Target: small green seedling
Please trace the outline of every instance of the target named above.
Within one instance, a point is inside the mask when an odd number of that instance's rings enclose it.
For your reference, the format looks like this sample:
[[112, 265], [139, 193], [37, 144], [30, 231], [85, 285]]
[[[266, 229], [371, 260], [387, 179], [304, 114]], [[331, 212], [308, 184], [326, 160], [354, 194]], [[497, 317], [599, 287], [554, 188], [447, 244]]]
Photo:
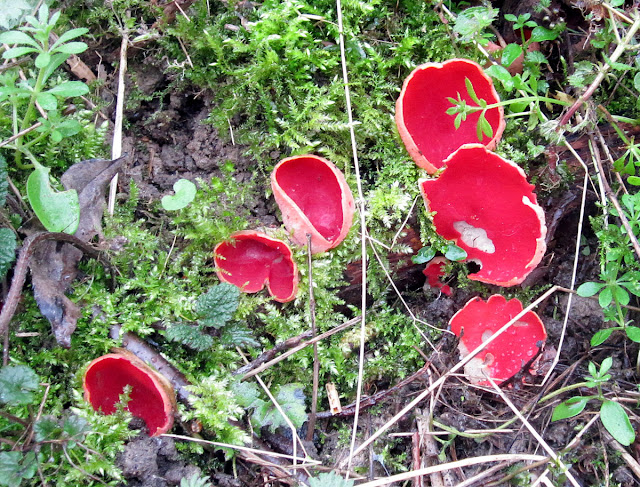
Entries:
[[[462, 261], [467, 258], [467, 252], [460, 247], [452, 243], [448, 243], [442, 250], [442, 252], [447, 259], [451, 261]], [[415, 264], [421, 264], [429, 262], [436, 256], [438, 249], [430, 246], [425, 246], [419, 250], [417, 254], [412, 257], [412, 262]]]
[[176, 195], [169, 195], [162, 197], [161, 204], [164, 209], [168, 211], [176, 211], [184, 208], [190, 204], [195, 198], [197, 190], [196, 185], [191, 181], [184, 179], [180, 179], [172, 186]]
[[[618, 403], [605, 398], [602, 391], [602, 385], [611, 379], [609, 372], [613, 362], [611, 356], [602, 361], [599, 371], [593, 362], [589, 362], [589, 375], [585, 377], [586, 381], [569, 386], [553, 393], [554, 395], [581, 387], [596, 388], [597, 395], [585, 396], [574, 396], [556, 406], [552, 416], [552, 421], [567, 419], [578, 415], [584, 410], [588, 402], [595, 400], [601, 401], [600, 414], [601, 421], [609, 433], [620, 443], [625, 446], [629, 446], [635, 439], [635, 432], [623, 407]], [[542, 398], [541, 402], [551, 397]]]

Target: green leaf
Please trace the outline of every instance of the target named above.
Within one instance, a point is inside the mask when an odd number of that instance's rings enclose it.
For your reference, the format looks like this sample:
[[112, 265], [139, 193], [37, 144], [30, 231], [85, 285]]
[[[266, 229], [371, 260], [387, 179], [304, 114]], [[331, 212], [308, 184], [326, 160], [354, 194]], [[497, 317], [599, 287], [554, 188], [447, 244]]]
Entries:
[[483, 115], [482, 115], [478, 121], [478, 122], [481, 127], [482, 133], [488, 137], [491, 138], [493, 137], [493, 129], [490, 124]]
[[46, 67], [49, 63], [51, 59], [51, 55], [47, 52], [42, 52], [36, 57], [35, 61], [35, 65], [38, 69], [42, 69]]
[[436, 250], [429, 246], [421, 248], [416, 255], [412, 256], [412, 262], [415, 264], [421, 264], [426, 263], [433, 259], [436, 254]]
[[84, 82], [78, 81], [68, 81], [55, 86], [47, 91], [47, 93], [63, 97], [72, 97], [81, 96], [89, 92], [89, 88]]
[[601, 292], [599, 295], [599, 303], [602, 308], [606, 308], [612, 302], [613, 298], [613, 293], [611, 288], [609, 287], [605, 287]]
[[223, 345], [245, 347], [243, 346], [252, 347], [257, 347], [261, 344], [255, 339], [254, 334], [247, 326], [239, 322], [233, 322], [227, 324], [222, 330], [220, 340]]
[[57, 110], [58, 102], [55, 96], [47, 92], [40, 92], [36, 97], [37, 101], [44, 110], [48, 111]]
[[71, 29], [63, 33], [58, 39], [51, 47], [51, 49], [55, 49], [62, 44], [88, 33], [88, 28], [74, 28], [76, 29]]
[[522, 48], [519, 44], [511, 43], [506, 46], [503, 51], [501, 61], [504, 66], [510, 66], [517, 58], [521, 56], [523, 52]]
[[557, 405], [554, 409], [551, 420], [556, 421], [573, 417], [581, 413], [590, 399], [590, 397], [585, 397], [575, 396]]
[[24, 55], [29, 54], [35, 52], [39, 52], [35, 48], [25, 47], [14, 47], [16, 48], [11, 48], [7, 50], [3, 53], [3, 59], [9, 59], [18, 58]]
[[174, 183], [173, 188], [175, 192], [175, 195], [167, 195], [162, 198], [161, 203], [164, 209], [168, 211], [176, 211], [186, 207], [194, 200], [197, 190], [196, 185], [190, 181], [185, 179], [181, 179]]
[[558, 36], [557, 32], [546, 28], [541, 26], [538, 26], [533, 29], [530, 37], [529, 42], [540, 42], [544, 41], [555, 40]]
[[258, 407], [264, 403], [264, 401], [260, 396], [260, 391], [258, 387], [255, 383], [250, 382], [236, 381], [231, 384], [231, 389], [233, 392], [238, 403], [239, 404], [246, 409]]
[[16, 451], [8, 452], [0, 452], [0, 486], [15, 487], [19, 487], [24, 479], [31, 479], [36, 474], [38, 465], [35, 453], [32, 450], [25, 455], [21, 452]]
[[39, 379], [35, 372], [29, 367], [25, 365], [16, 365], [14, 366], [6, 366], [0, 369], [0, 403], [11, 405], [21, 405], [32, 404], [35, 400], [34, 391], [38, 390], [39, 386]]
[[353, 487], [355, 481], [351, 480], [347, 480], [342, 477], [334, 472], [328, 473], [321, 473], [316, 477], [312, 477], [308, 479], [309, 487]]
[[168, 340], [179, 342], [197, 351], [202, 351], [210, 349], [213, 345], [213, 337], [203, 332], [200, 327], [182, 323], [176, 323], [169, 326], [166, 330], [166, 336]]
[[5, 228], [0, 228], [0, 279], [4, 278], [14, 262], [16, 258], [15, 252], [17, 244], [15, 233], [11, 229]]
[[58, 192], [51, 187], [49, 181], [49, 169], [41, 165], [37, 164], [27, 181], [27, 194], [30, 203], [36, 215], [47, 230], [51, 232], [63, 232], [71, 234], [76, 232], [79, 222], [80, 210], [77, 191], [73, 190]]
[[613, 363], [613, 361], [612, 357], [606, 357], [602, 362], [600, 367], [599, 374], [601, 377], [609, 371]]
[[597, 346], [601, 344], [609, 338], [613, 331], [613, 329], [602, 329], [604, 330], [600, 330], [594, 334], [591, 340], [591, 346], [593, 347]]
[[616, 402], [608, 400], [604, 400], [600, 409], [601, 421], [609, 433], [620, 443], [625, 446], [629, 446], [635, 439], [635, 433], [627, 415], [622, 406]]
[[39, 50], [40, 46], [32, 37], [25, 33], [20, 31], [10, 31], [8, 32], [4, 32], [0, 34], [0, 43], [11, 44], [21, 44], [31, 46]]
[[221, 283], [211, 287], [207, 293], [200, 296], [196, 302], [196, 312], [200, 318], [200, 322], [205, 326], [219, 328], [230, 320], [237, 309], [239, 301], [240, 291], [236, 286], [228, 283]]
[[634, 87], [637, 91], [640, 91], [640, 72], [638, 72], [634, 77], [633, 81]]
[[474, 89], [472, 82], [467, 78], [465, 78], [465, 83], [467, 91], [472, 100], [477, 104], [480, 104], [480, 101]]
[[630, 176], [627, 180], [628, 183], [635, 186], [640, 186], [640, 177], [634, 176]]
[[484, 71], [492, 77], [500, 81], [505, 89], [505, 90], [510, 91], [513, 89], [514, 85], [513, 80], [511, 75], [505, 67], [501, 65], [495, 64], [489, 67]]
[[56, 48], [53, 52], [59, 52], [67, 54], [78, 54], [84, 52], [88, 47], [87, 43], [81, 42], [69, 42], [71, 43], [64, 44]]
[[[305, 397], [302, 391], [302, 384], [294, 384], [282, 385], [276, 395], [276, 400], [287, 417], [296, 428], [300, 428], [307, 418], [305, 410]], [[279, 426], [287, 426], [287, 423], [278, 410], [273, 404], [265, 402], [256, 408], [251, 419], [252, 423], [258, 428], [268, 426], [274, 432]]]
[[595, 295], [606, 285], [602, 283], [590, 282], [586, 282], [579, 286], [576, 292], [579, 296], [584, 297], [589, 297]]
[[625, 71], [631, 69], [631, 66], [628, 65], [623, 63], [613, 61], [604, 54], [603, 53], [603, 57], [606, 63], [614, 69], [614, 70], [619, 71]]
[[445, 257], [452, 261], [461, 261], [467, 258], [468, 254], [465, 250], [453, 244], [449, 244], [445, 250]]

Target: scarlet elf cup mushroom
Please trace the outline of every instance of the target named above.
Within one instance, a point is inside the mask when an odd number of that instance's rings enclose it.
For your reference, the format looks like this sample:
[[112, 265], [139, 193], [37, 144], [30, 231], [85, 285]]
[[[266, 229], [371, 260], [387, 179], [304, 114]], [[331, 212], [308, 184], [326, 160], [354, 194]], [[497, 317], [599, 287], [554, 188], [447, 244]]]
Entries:
[[[498, 385], [510, 378], [522, 369], [523, 365], [533, 358], [546, 340], [546, 331], [542, 322], [536, 313], [529, 311], [492, 341], [464, 366], [465, 374], [472, 383], [483, 385], [491, 384], [486, 378], [491, 377]], [[506, 300], [502, 295], [493, 295], [486, 302], [477, 297], [472, 299], [450, 319], [450, 330], [460, 337], [459, 346], [460, 353], [463, 358], [478, 347], [523, 310], [522, 303], [518, 299]]]
[[546, 229], [544, 212], [538, 204], [533, 185], [528, 183], [525, 174], [519, 166], [489, 151], [481, 144], [468, 144], [461, 147], [446, 159], [446, 167], [437, 179], [423, 180], [419, 183], [428, 211], [435, 212], [433, 220], [437, 233], [448, 240], [452, 240], [467, 252], [469, 260], [476, 262], [482, 268], [477, 272], [469, 275], [470, 279], [503, 286], [511, 286], [521, 283], [540, 262], [546, 250]]
[[271, 237], [261, 232], [250, 230], [233, 233], [229, 239], [218, 244], [214, 250], [214, 256], [217, 274], [219, 279], [239, 287], [243, 292], [254, 293], [263, 289], [265, 285], [275, 300], [281, 302], [288, 302], [295, 298], [298, 288], [298, 270], [290, 248], [285, 242]]
[[83, 387], [85, 400], [91, 404], [94, 409], [108, 415], [113, 414], [126, 387], [130, 387], [129, 401], [126, 408], [135, 416], [144, 420], [151, 436], [157, 436], [165, 433], [171, 429], [176, 408], [175, 392], [168, 380], [130, 352], [119, 350], [118, 352], [104, 355], [92, 361], [87, 368], [83, 378]]
[[[479, 111], [468, 115], [457, 130], [454, 123], [455, 117], [447, 114], [447, 110], [453, 106], [449, 98], [465, 100], [470, 106], [475, 104], [468, 92], [465, 80], [469, 80], [478, 98], [484, 100], [489, 104], [498, 103], [500, 100], [491, 80], [477, 63], [464, 59], [453, 59], [440, 63], [427, 63], [419, 66], [406, 78], [400, 96], [397, 101], [395, 118], [399, 134], [409, 153], [418, 166], [432, 174], [442, 167], [446, 158], [463, 144], [479, 142], [476, 128], [480, 115]], [[493, 132], [492, 137], [484, 137], [480, 142], [490, 150], [494, 149], [502, 134], [505, 126], [503, 107], [494, 107], [486, 111], [485, 117]]]
[[311, 235], [311, 253], [320, 253], [337, 246], [345, 239], [352, 224], [354, 212], [354, 201], [353, 196], [344, 176], [330, 161], [315, 155], [302, 155], [283, 159], [275, 167], [271, 175], [271, 183], [275, 199], [282, 213], [284, 225], [292, 235], [292, 240], [297, 244], [303, 246], [307, 244], [307, 234]]

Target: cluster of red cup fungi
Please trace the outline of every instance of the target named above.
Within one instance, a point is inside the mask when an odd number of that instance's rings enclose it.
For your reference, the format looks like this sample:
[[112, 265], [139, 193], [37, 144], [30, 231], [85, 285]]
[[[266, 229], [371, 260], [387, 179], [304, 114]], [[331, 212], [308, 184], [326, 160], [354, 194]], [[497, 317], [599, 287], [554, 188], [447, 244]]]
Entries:
[[[436, 177], [419, 181], [419, 185], [428, 211], [433, 212], [433, 222], [437, 233], [466, 251], [468, 260], [479, 264], [480, 270], [469, 275], [470, 279], [501, 286], [513, 286], [521, 283], [540, 262], [546, 250], [546, 229], [544, 213], [537, 201], [533, 185], [528, 183], [524, 172], [518, 165], [491, 152], [499, 141], [505, 126], [504, 116], [498, 95], [491, 80], [475, 62], [463, 59], [455, 59], [440, 63], [428, 63], [418, 66], [405, 80], [396, 108], [396, 120], [399, 133], [409, 153], [417, 165]], [[513, 376], [539, 349], [546, 336], [542, 323], [534, 312], [530, 312], [469, 362], [466, 369], [471, 381], [485, 384], [479, 371], [501, 382]], [[464, 357], [523, 309], [518, 299], [507, 302], [497, 295], [484, 302], [475, 297], [449, 322], [453, 332], [461, 336], [460, 351]], [[483, 137], [479, 144], [476, 128], [481, 112], [471, 113], [457, 129], [452, 115], [446, 113], [452, 106], [451, 99], [462, 100], [472, 106], [474, 102], [466, 87], [469, 81], [477, 97], [494, 106], [484, 112], [485, 119], [491, 127], [491, 137]], [[428, 285], [450, 295], [451, 289], [440, 280], [446, 259], [438, 257], [427, 264], [425, 271]], [[509, 348], [510, 343], [518, 343], [518, 347]]]
[[[503, 286], [519, 285], [539, 263], [544, 255], [546, 229], [543, 210], [537, 203], [534, 186], [528, 183], [524, 171], [515, 164], [491, 152], [499, 141], [505, 125], [502, 107], [487, 109], [485, 116], [492, 129], [492, 136], [478, 144], [476, 129], [479, 113], [473, 114], [456, 130], [452, 116], [445, 113], [451, 105], [449, 98], [461, 98], [472, 104], [465, 80], [470, 81], [477, 96], [492, 104], [500, 102], [491, 80], [475, 62], [455, 59], [442, 63], [428, 63], [417, 67], [406, 80], [397, 103], [396, 118], [399, 134], [416, 164], [438, 178], [420, 180], [419, 184], [427, 209], [434, 213], [433, 220], [437, 233], [467, 251], [468, 260], [478, 263], [481, 269], [468, 277], [482, 282]], [[292, 241], [301, 246], [311, 243], [310, 251], [315, 254], [334, 248], [344, 240], [351, 226], [354, 212], [354, 199], [344, 176], [330, 161], [314, 154], [285, 158], [276, 165], [271, 176], [273, 193]], [[91, 361], [85, 373], [83, 383], [85, 398], [97, 410], [111, 415], [128, 385], [130, 390], [127, 408], [133, 415], [144, 420], [151, 436], [163, 434], [172, 427], [176, 403], [174, 390], [167, 379], [129, 352], [119, 350]], [[283, 303], [295, 299], [298, 287], [298, 270], [290, 247], [283, 241], [256, 230], [236, 232], [215, 247], [214, 258], [219, 279], [237, 286], [246, 293], [256, 293], [265, 287], [275, 300]], [[490, 376], [498, 385], [511, 377], [536, 354], [546, 338], [544, 326], [537, 315], [530, 311], [487, 345], [465, 367], [466, 376], [474, 383], [486, 385]], [[461, 338], [459, 348], [463, 357], [476, 349], [523, 310], [520, 301], [493, 294], [486, 302], [477, 297], [470, 300], [450, 321], [451, 330]], [[450, 296], [451, 288], [440, 280], [447, 259], [436, 256], [424, 270], [428, 285]]]

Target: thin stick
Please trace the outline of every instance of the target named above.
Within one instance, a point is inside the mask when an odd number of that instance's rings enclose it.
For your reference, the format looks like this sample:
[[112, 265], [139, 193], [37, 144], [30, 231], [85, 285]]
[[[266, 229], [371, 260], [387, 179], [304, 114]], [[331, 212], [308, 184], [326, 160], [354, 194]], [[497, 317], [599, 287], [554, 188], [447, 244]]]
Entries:
[[325, 332], [310, 340], [308, 340], [291, 349], [279, 356], [243, 375], [241, 380], [246, 380], [261, 372], [301, 350], [321, 340], [341, 331], [344, 331], [360, 321], [360, 316], [352, 319]]
[[411, 479], [418, 476], [429, 475], [436, 472], [440, 472], [484, 463], [503, 462], [542, 461], [548, 458], [540, 455], [526, 454], [497, 454], [493, 455], [480, 456], [456, 461], [420, 469], [396, 475], [357, 485], [360, 487], [380, 487]]
[[0, 143], [0, 147], [2, 147], [27, 134], [32, 131], [38, 128], [42, 125], [42, 122], [38, 122], [33, 125], [19, 132], [5, 140], [1, 142]]
[[[462, 368], [488, 345], [501, 335], [527, 313], [537, 306], [541, 302], [546, 299], [558, 290], [557, 286], [553, 286], [544, 293], [493, 334], [485, 340], [454, 366], [414, 399], [376, 431], [373, 435], [363, 442], [353, 453], [354, 457], [379, 437], [418, 404], [428, 396], [449, 378], [453, 374]], [[345, 463], [344, 460], [341, 465]]]
[[[127, 51], [129, 39], [127, 32], [123, 31], [120, 54], [120, 61], [118, 81], [118, 85], [115, 122], [113, 135], [112, 150], [112, 159], [118, 159], [122, 154], [122, 132], [125, 90], [125, 76], [127, 68]], [[109, 197], [108, 202], [108, 212], [113, 217], [115, 206], [115, 200], [117, 191], [118, 179], [117, 172], [110, 183]]]
[[495, 382], [490, 376], [486, 376], [487, 379], [496, 392], [529, 431], [536, 440], [555, 462], [562, 468], [563, 472], [574, 487], [581, 487], [569, 470], [569, 469], [543, 438], [533, 427]]
[[336, 8], [338, 24], [340, 53], [346, 105], [346, 110], [348, 117], [353, 160], [358, 193], [358, 200], [360, 224], [362, 275], [361, 313], [359, 363], [356, 396], [356, 410], [354, 416], [350, 449], [350, 453], [347, 459], [347, 471], [350, 471], [351, 464], [354, 454], [359, 415], [359, 408], [362, 391], [363, 374], [365, 355], [367, 296], [367, 257], [366, 222], [365, 212], [366, 208], [360, 173], [351, 102], [346, 59], [341, 0], [336, 0]]
[[[583, 183], [581, 203], [576, 239], [573, 265], [570, 286], [571, 290], [575, 289], [580, 252], [579, 251], [586, 206], [586, 199], [587, 185], [589, 180], [588, 168], [580, 156], [563, 135], [562, 140], [569, 150], [580, 163], [585, 171]], [[560, 359], [560, 355], [566, 335], [570, 312], [573, 301], [573, 293], [569, 293], [568, 295], [564, 319], [561, 333], [557, 348], [556, 354], [552, 363], [541, 384], [545, 385], [551, 376]]]
[[[311, 411], [307, 425], [306, 441], [312, 442], [314, 432], [316, 419], [319, 381], [319, 369], [318, 346], [316, 341], [313, 345], [313, 354], [314, 358], [313, 367], [313, 381]], [[311, 234], [307, 234], [307, 250], [309, 293], [309, 309], [312, 332], [312, 337], [315, 338], [317, 334], [317, 330], [315, 312], [315, 301], [313, 289], [312, 264], [312, 251]]]

